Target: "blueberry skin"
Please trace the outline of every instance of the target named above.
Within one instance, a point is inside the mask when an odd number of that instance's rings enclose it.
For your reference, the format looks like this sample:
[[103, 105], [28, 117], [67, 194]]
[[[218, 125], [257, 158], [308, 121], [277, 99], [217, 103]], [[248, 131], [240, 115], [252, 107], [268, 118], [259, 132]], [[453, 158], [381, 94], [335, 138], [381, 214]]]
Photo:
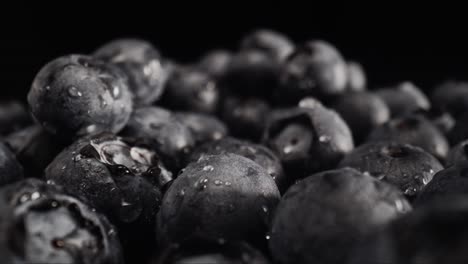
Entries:
[[21, 103], [17, 101], [13, 100], [5, 101], [0, 102], [0, 135], [7, 135], [16, 131], [32, 123], [32, 119], [29, 114], [25, 106]]
[[275, 261], [282, 264], [297, 263], [318, 263], [339, 264], [344, 263], [351, 251], [353, 246], [374, 230], [378, 229], [392, 220], [410, 210], [411, 207], [402, 194], [392, 186], [353, 169], [343, 167], [343, 169], [327, 171], [312, 175], [290, 187], [282, 199], [278, 206], [273, 219], [271, 231], [270, 248]]
[[420, 205], [427, 204], [433, 201], [439, 200], [456, 196], [468, 194], [468, 164], [464, 163], [460, 163], [453, 166], [447, 168], [439, 172], [434, 176], [432, 180], [422, 191], [418, 197], [416, 201], [416, 205]]
[[301, 45], [296, 48], [294, 52], [290, 55], [282, 66], [280, 77], [280, 84], [276, 98], [277, 103], [282, 104], [297, 104], [300, 99], [307, 96], [314, 96], [322, 99], [328, 97], [338, 95], [342, 93], [346, 90], [347, 80], [347, 65], [339, 51], [329, 43], [319, 40], [314, 40]]
[[347, 125], [336, 112], [325, 107], [318, 101], [311, 98], [301, 101], [300, 107], [290, 108], [274, 111], [270, 117], [263, 136], [263, 142], [273, 150], [281, 160], [289, 182], [292, 183], [297, 179], [302, 178], [319, 171], [334, 168], [345, 154], [349, 153], [354, 147], [352, 135], [350, 130]]
[[269, 262], [260, 252], [245, 242], [226, 241], [222, 241], [222, 243], [211, 241], [203, 241], [198, 240], [194, 241], [188, 241], [181, 244], [176, 244], [166, 247], [155, 261], [151, 262], [151, 264], [165, 264], [196, 263], [200, 264], [204, 263], [215, 264], [268, 264]]
[[84, 55], [68, 55], [56, 59], [44, 66], [37, 75], [28, 94], [28, 102], [33, 115], [49, 132], [67, 138], [90, 134], [94, 134], [104, 131], [117, 133], [125, 126], [130, 116], [133, 106], [131, 95], [124, 75], [114, 66]]
[[429, 263], [447, 263], [460, 264], [468, 262], [468, 256], [465, 250], [468, 239], [468, 231], [466, 227], [466, 222], [468, 219], [468, 205], [466, 196], [440, 201], [417, 209], [401, 218], [396, 220], [383, 230], [378, 232], [356, 248], [354, 253], [348, 264], [365, 264], [388, 263], [410, 264]]
[[405, 143], [420, 147], [441, 160], [444, 160], [449, 150], [449, 145], [444, 135], [429, 121], [424, 116], [417, 114], [409, 115], [393, 119], [386, 123], [374, 129], [370, 134], [366, 142], [391, 141]]
[[183, 162], [193, 149], [195, 145], [195, 139], [189, 128], [183, 123], [171, 112], [165, 109], [158, 107], [143, 107], [135, 110], [125, 129], [124, 129], [121, 134], [129, 137], [143, 139], [153, 146], [158, 152], [166, 165], [174, 172], [178, 171], [182, 166]]
[[279, 61], [283, 61], [292, 53], [294, 49], [294, 45], [292, 41], [286, 36], [278, 32], [266, 29], [258, 29], [246, 35], [241, 41], [240, 45], [242, 50], [258, 50], [264, 52]]
[[26, 175], [34, 175], [38, 177], [41, 177], [45, 169], [50, 163], [64, 148], [70, 144], [70, 142], [61, 140], [56, 137], [45, 130], [42, 126], [36, 124], [27, 127], [9, 135], [5, 138], [5, 142], [16, 156], [18, 160], [23, 166]]
[[256, 142], [261, 139], [270, 111], [270, 107], [268, 103], [262, 99], [250, 97], [251, 98], [245, 98], [233, 96], [227, 96], [224, 101], [221, 116], [222, 120], [228, 125], [232, 135], [241, 138], [249, 139]]
[[76, 198], [68, 195], [58, 186], [50, 185], [36, 179], [29, 179], [6, 186], [0, 190], [0, 198], [3, 202], [8, 203], [8, 208], [12, 213], [12, 218], [8, 219], [10, 228], [7, 233], [1, 233], [8, 239], [13, 261], [7, 263], [87, 263], [91, 264], [106, 263], [123, 263], [122, 253], [116, 229], [110, 224], [104, 216], [98, 213], [93, 209]]
[[431, 107], [430, 101], [422, 91], [411, 82], [402, 82], [395, 87], [387, 88], [380, 89], [375, 92], [379, 97], [381, 97], [388, 106], [390, 110], [392, 117], [396, 117], [404, 115], [409, 114], [420, 109], [427, 110]]
[[358, 92], [354, 93], [348, 93], [340, 97], [332, 106], [341, 116], [349, 126], [353, 134], [353, 137], [356, 143], [362, 142], [372, 130], [382, 124], [386, 123], [390, 118], [390, 110], [383, 100], [377, 96], [366, 92]]
[[194, 138], [196, 146], [204, 143], [222, 139], [228, 135], [228, 129], [224, 123], [220, 120], [213, 116], [204, 114], [189, 112], [176, 112], [175, 117], [182, 123], [189, 128]]
[[386, 142], [380, 142], [376, 143], [369, 143], [359, 146], [350, 153], [340, 162], [339, 167], [349, 167], [354, 168], [364, 173], [367, 173], [376, 178], [392, 184], [397, 187], [405, 194], [408, 199], [413, 199], [432, 179], [435, 173], [443, 170], [443, 167], [437, 159], [420, 148], [405, 144]]
[[228, 153], [231, 153], [242, 156], [251, 160], [263, 167], [274, 180], [280, 192], [284, 192], [287, 187], [287, 180], [280, 160], [272, 151], [263, 145], [251, 143], [251, 142], [228, 137], [220, 140], [207, 143], [195, 149], [190, 158], [190, 162], [194, 162], [204, 156], [211, 155], [216, 155]]
[[195, 67], [215, 78], [218, 78], [223, 75], [226, 71], [231, 60], [233, 55], [231, 52], [224, 50], [213, 50], [204, 55], [199, 61]]
[[95, 51], [93, 56], [106, 62], [114, 64], [124, 72], [128, 78], [129, 88], [133, 94], [133, 98], [136, 105], [148, 105], [158, 100], [163, 93], [167, 81], [172, 71], [172, 66], [169, 61], [164, 60], [157, 49], [150, 43], [146, 41], [138, 39], [119, 39], [110, 42], [102, 46]]
[[4, 185], [18, 181], [24, 178], [23, 168], [16, 158], [15, 155], [5, 143], [0, 142], [0, 186], [4, 186]]
[[446, 166], [448, 167], [454, 165], [466, 163], [468, 163], [468, 140], [465, 140], [452, 147], [447, 156], [446, 161]]
[[158, 237], [163, 244], [172, 242], [176, 243], [189, 239], [226, 240], [246, 240], [255, 242], [264, 241], [270, 217], [280, 198], [280, 194], [273, 179], [264, 168], [251, 160], [231, 153], [202, 157], [196, 162], [189, 164], [182, 173], [174, 181], [164, 196], [162, 205], [158, 217]]
[[362, 66], [362, 65], [357, 62], [353, 61], [348, 61], [347, 64], [347, 84], [346, 89], [347, 91], [356, 92], [362, 92], [366, 90], [367, 84], [367, 78], [364, 70]]
[[433, 91], [431, 95], [431, 99], [434, 105], [436, 105], [452, 114], [454, 117], [458, 117], [468, 111], [468, 82], [452, 81], [447, 81], [436, 87]]
[[207, 73], [192, 67], [177, 67], [170, 76], [167, 82], [165, 91], [162, 97], [160, 104], [172, 110], [189, 111], [204, 113], [216, 113], [220, 99], [220, 93], [219, 88], [214, 78]]

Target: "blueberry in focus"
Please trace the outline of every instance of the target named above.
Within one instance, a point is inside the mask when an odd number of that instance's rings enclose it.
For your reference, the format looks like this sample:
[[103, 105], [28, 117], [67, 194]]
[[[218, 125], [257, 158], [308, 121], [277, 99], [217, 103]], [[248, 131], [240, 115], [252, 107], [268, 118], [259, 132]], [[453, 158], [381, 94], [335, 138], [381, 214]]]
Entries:
[[116, 229], [109, 223], [105, 217], [77, 199], [66, 194], [58, 186], [50, 185], [36, 179], [28, 179], [23, 181], [6, 186], [0, 190], [0, 199], [8, 204], [8, 209], [12, 215], [10, 219], [6, 219], [7, 223], [0, 223], [0, 225], [9, 225], [8, 231], [1, 234], [8, 241], [7, 250], [12, 254], [12, 263], [75, 263], [92, 264], [123, 263], [120, 244], [118, 238]]
[[185, 263], [200, 264], [204, 263], [215, 264], [268, 264], [269, 262], [260, 252], [245, 242], [229, 241], [202, 241], [198, 240], [194, 241], [189, 241], [179, 244], [170, 245], [163, 250], [159, 258], [150, 264], [176, 264]]
[[319, 171], [334, 168], [343, 156], [351, 151], [354, 147], [351, 131], [343, 120], [336, 112], [325, 107], [318, 101], [312, 98], [308, 98], [301, 101], [299, 107], [275, 110], [271, 115], [264, 133], [263, 142], [273, 150], [281, 160], [290, 183], [294, 182], [294, 180], [302, 178]]
[[347, 259], [354, 245], [365, 238], [369, 234], [378, 229], [397, 217], [409, 211], [411, 207], [402, 194], [392, 186], [348, 167], [343, 169], [327, 171], [312, 175], [290, 187], [280, 202], [275, 213], [272, 224], [269, 245], [275, 261], [282, 264], [305, 263], [316, 263], [341, 264]]
[[420, 109], [427, 110], [431, 107], [430, 101], [422, 91], [411, 82], [402, 82], [395, 87], [385, 88], [380, 89], [375, 92], [379, 97], [381, 97], [388, 106], [390, 110], [392, 117], [396, 117], [412, 113], [412, 112], [420, 110]]
[[18, 181], [24, 178], [24, 174], [22, 165], [18, 161], [15, 155], [5, 143], [0, 142], [0, 186], [4, 186], [4, 185]]
[[249, 139], [254, 141], [258, 141], [261, 139], [270, 111], [270, 107], [268, 103], [262, 99], [250, 97], [250, 98], [237, 97], [232, 95], [226, 97], [223, 103], [221, 116], [224, 122], [226, 123], [230, 130], [232, 135], [241, 138]]
[[277, 104], [286, 104], [293, 105], [297, 104], [300, 99], [307, 96], [313, 96], [323, 99], [327, 97], [338, 95], [345, 91], [347, 83], [347, 66], [342, 56], [336, 48], [327, 42], [315, 39], [297, 47], [293, 53], [288, 57], [281, 69], [280, 78], [280, 84], [276, 98]]
[[468, 205], [466, 196], [439, 201], [417, 209], [401, 218], [396, 220], [384, 229], [378, 232], [356, 248], [354, 253], [348, 264], [366, 264], [387, 263], [410, 264], [437, 264], [447, 263], [460, 264], [468, 262], [468, 256], [465, 250], [468, 240], [468, 231], [465, 224], [468, 220]]
[[372, 130], [382, 124], [386, 123], [390, 118], [390, 110], [383, 100], [377, 96], [366, 92], [357, 92], [355, 93], [348, 93], [342, 96], [333, 104], [333, 108], [337, 111], [346, 122], [350, 128], [353, 134], [353, 137], [356, 143], [361, 142], [365, 139]]
[[174, 181], [164, 196], [163, 201], [158, 217], [158, 237], [163, 244], [180, 242], [195, 239], [204, 239], [217, 241], [244, 240], [257, 243], [264, 241], [271, 214], [274, 210], [280, 198], [280, 194], [274, 181], [265, 169], [252, 160], [230, 153], [212, 156], [204, 156], [196, 162], [190, 163]]
[[23, 104], [18, 101], [13, 100], [5, 101], [0, 102], [0, 135], [7, 135], [27, 126], [32, 123], [32, 119], [29, 114], [26, 108]]
[[377, 143], [369, 143], [359, 146], [350, 153], [340, 162], [339, 167], [349, 167], [354, 168], [364, 173], [367, 173], [376, 178], [392, 184], [400, 189], [409, 199], [413, 199], [432, 179], [435, 173], [442, 170], [443, 167], [437, 159], [420, 148], [406, 144], [386, 142], [379, 142]]
[[294, 45], [292, 41], [286, 36], [280, 33], [270, 30], [264, 29], [260, 29], [252, 32], [247, 35], [242, 39], [241, 44], [241, 49], [246, 50], [258, 50], [264, 52], [279, 61], [283, 61], [292, 53], [294, 49]]
[[353, 61], [348, 61], [347, 64], [347, 83], [346, 90], [348, 91], [357, 92], [361, 92], [365, 90], [366, 90], [367, 84], [367, 78], [364, 70], [362, 66], [362, 65], [357, 62]]
[[119, 39], [110, 42], [102, 46], [95, 51], [93, 56], [106, 62], [114, 64], [124, 72], [128, 78], [129, 88], [132, 93], [135, 104], [140, 105], [147, 105], [157, 101], [164, 91], [165, 84], [172, 70], [172, 66], [168, 61], [164, 60], [157, 49], [150, 43], [146, 41], [138, 39]]
[[220, 98], [220, 92], [217, 84], [214, 78], [207, 73], [192, 67], [178, 67], [173, 72], [168, 79], [164, 93], [161, 100], [161, 104], [173, 110], [188, 111], [207, 113], [213, 113], [217, 111]]
[[204, 55], [197, 64], [196, 67], [202, 71], [207, 73], [214, 78], [218, 78], [224, 74], [227, 69], [231, 59], [233, 55], [229, 51], [223, 50], [213, 50]]
[[263, 167], [274, 180], [278, 188], [282, 193], [287, 187], [287, 180], [280, 161], [278, 157], [270, 150], [266, 147], [262, 145], [252, 143], [248, 141], [231, 138], [227, 137], [220, 140], [207, 143], [195, 149], [190, 158], [190, 161], [194, 162], [203, 157], [203, 156], [224, 154], [227, 153], [231, 153], [242, 156], [251, 160]]
[[220, 120], [213, 116], [204, 114], [189, 112], [176, 112], [175, 117], [189, 129], [192, 133], [196, 146], [204, 143], [222, 139], [228, 135], [228, 129], [224, 123]]
[[468, 164], [468, 140], [465, 140], [452, 147], [447, 156], [446, 161], [446, 166], [448, 167], [454, 165], [466, 163]]
[[368, 142], [391, 141], [405, 143], [420, 147], [440, 160], [444, 160], [449, 150], [449, 145], [444, 135], [429, 121], [423, 116], [419, 114], [414, 114], [412, 115], [408, 115], [393, 119], [386, 123], [374, 129], [370, 134], [367, 140]]
[[155, 148], [169, 169], [174, 172], [180, 170], [184, 160], [191, 152], [195, 145], [195, 139], [189, 127], [182, 122], [171, 112], [165, 109], [158, 107], [146, 107], [135, 109], [126, 127], [122, 132], [123, 135], [134, 138], [142, 139]]
[[64, 138], [72, 138], [77, 135], [95, 134], [104, 131], [117, 133], [126, 125], [132, 110], [132, 97], [125, 76], [115, 67], [90, 57], [82, 55], [69, 55], [55, 59], [44, 66], [36, 76], [28, 95], [28, 102], [33, 116], [50, 132]]

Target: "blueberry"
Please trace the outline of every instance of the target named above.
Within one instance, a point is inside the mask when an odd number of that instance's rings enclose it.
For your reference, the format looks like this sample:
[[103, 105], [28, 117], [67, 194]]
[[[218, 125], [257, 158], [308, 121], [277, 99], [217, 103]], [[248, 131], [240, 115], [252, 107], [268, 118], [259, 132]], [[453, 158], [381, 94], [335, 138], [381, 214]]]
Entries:
[[468, 111], [468, 82], [448, 81], [443, 83], [434, 89], [431, 95], [431, 98], [434, 104], [448, 111], [455, 117], [458, 117]]
[[426, 204], [435, 200], [439, 200], [444, 198], [451, 197], [468, 194], [468, 164], [464, 163], [459, 163], [445, 169], [439, 172], [435, 175], [430, 183], [425, 187], [416, 200], [416, 204]]
[[270, 110], [270, 107], [268, 103], [261, 99], [251, 97], [247, 98], [232, 96], [227, 96], [224, 101], [221, 115], [223, 120], [228, 126], [232, 135], [242, 138], [250, 139], [257, 142], [262, 136]]
[[257, 50], [262, 51], [266, 53], [279, 61], [283, 61], [293, 52], [294, 48], [293, 42], [284, 35], [278, 32], [266, 29], [260, 29], [255, 31], [254, 31], [245, 36], [241, 42], [241, 49], [248, 50]]
[[365, 264], [388, 263], [408, 264], [445, 263], [460, 264], [468, 262], [468, 256], [466, 253], [465, 248], [468, 241], [468, 230], [465, 226], [468, 219], [468, 205], [466, 197], [444, 200], [424, 207], [416, 209], [412, 212], [393, 222], [383, 230], [378, 232], [364, 242], [356, 248], [352, 258], [347, 264]]
[[290, 187], [280, 202], [273, 218], [270, 243], [270, 248], [274, 259], [278, 263], [318, 263], [339, 264], [344, 263], [351, 251], [354, 244], [362, 240], [368, 234], [411, 209], [410, 205], [399, 191], [388, 184], [349, 168], [327, 171], [310, 176]]
[[28, 95], [28, 101], [33, 115], [49, 132], [68, 138], [78, 135], [94, 134], [102, 131], [117, 132], [124, 127], [130, 116], [132, 109], [132, 101], [126, 79], [118, 69], [103, 62], [87, 56], [79, 55], [70, 55], [56, 59], [44, 66], [36, 76]]
[[158, 217], [158, 236], [163, 244], [167, 242], [180, 242], [188, 239], [229, 240], [246, 240], [260, 243], [264, 240], [270, 216], [280, 198], [280, 194], [273, 179], [264, 168], [251, 160], [231, 153], [212, 156], [204, 156], [197, 161], [188, 165], [182, 173], [174, 181], [164, 196], [163, 201]]
[[0, 192], [0, 200], [8, 204], [8, 208], [12, 213], [12, 217], [0, 225], [7, 224], [10, 228], [2, 234], [8, 242], [7, 250], [11, 252], [13, 262], [7, 263], [87, 263], [91, 264], [106, 263], [123, 263], [120, 244], [115, 228], [108, 222], [106, 218], [79, 200], [64, 193], [59, 187], [45, 183], [35, 179], [28, 179], [2, 188]]
[[157, 107], [143, 107], [135, 110], [132, 116], [122, 134], [130, 137], [143, 139], [153, 146], [158, 152], [166, 165], [173, 171], [177, 171], [181, 168], [183, 160], [189, 155], [195, 145], [195, 139], [188, 126], [183, 123], [171, 112], [165, 109]]
[[175, 112], [175, 117], [186, 126], [190, 129], [194, 138], [196, 145], [198, 145], [223, 138], [228, 135], [228, 130], [225, 124], [220, 120], [213, 116], [203, 114], [188, 112]]
[[423, 116], [419, 114], [414, 114], [393, 119], [386, 123], [374, 129], [368, 137], [368, 142], [385, 141], [394, 141], [414, 145], [422, 148], [442, 161], [448, 153], [449, 147], [447, 140], [443, 134], [429, 121]]
[[0, 186], [2, 186], [14, 182], [18, 181], [24, 178], [23, 169], [21, 165], [17, 160], [14, 154], [6, 144], [0, 142]]
[[357, 92], [355, 93], [349, 93], [342, 96], [334, 103], [333, 107], [341, 116], [344, 119], [351, 129], [355, 142], [362, 142], [373, 129], [386, 122], [390, 119], [390, 110], [383, 100], [373, 94], [365, 92]]
[[161, 256], [150, 264], [209, 264], [268, 264], [269, 262], [260, 252], [245, 242], [227, 241], [203, 241], [197, 240], [195, 241], [188, 241], [181, 244], [170, 245], [162, 251]]
[[453, 115], [448, 112], [449, 111], [444, 110], [439, 107], [433, 107], [428, 111], [419, 111], [430, 120], [444, 135], [449, 135], [453, 128], [454, 128], [456, 121], [453, 116]]
[[147, 105], [152, 103], [159, 99], [164, 90], [165, 84], [172, 70], [171, 63], [163, 59], [158, 50], [150, 43], [146, 41], [138, 39], [119, 39], [110, 42], [104, 45], [95, 51], [93, 55], [98, 58], [106, 62], [114, 64], [124, 72], [128, 78], [129, 87], [133, 95], [135, 104], [140, 105]]
[[385, 142], [363, 144], [358, 147], [346, 156], [340, 163], [339, 167], [352, 167], [364, 173], [367, 173], [374, 177], [397, 186], [409, 199], [414, 198], [432, 179], [434, 174], [443, 169], [443, 167], [437, 159], [420, 148], [405, 144]]
[[170, 76], [167, 82], [165, 91], [163, 95], [161, 104], [171, 109], [186, 111], [190, 111], [206, 113], [213, 113], [217, 111], [220, 97], [220, 92], [216, 82], [209, 74], [197, 69], [188, 67], [178, 67]]
[[296, 104], [302, 98], [308, 96], [313, 96], [324, 99], [326, 97], [338, 95], [345, 91], [347, 83], [347, 65], [338, 50], [329, 43], [319, 40], [314, 41], [310, 41], [296, 48], [292, 55], [289, 56], [282, 68], [280, 75], [280, 86], [276, 97], [278, 103], [283, 104]]
[[468, 140], [464, 140], [453, 147], [452, 148], [449, 152], [446, 159], [446, 163], [447, 167], [449, 166], [466, 163], [468, 164]]
[[347, 81], [346, 90], [356, 92], [361, 92], [365, 90], [367, 85], [367, 80], [364, 69], [363, 69], [362, 65], [357, 62], [353, 61], [348, 61], [347, 64]]
[[248, 141], [240, 140], [232, 138], [225, 138], [220, 140], [211, 142], [203, 145], [195, 149], [191, 156], [190, 160], [193, 162], [206, 155], [216, 155], [228, 153], [233, 153], [252, 160], [264, 168], [275, 181], [280, 191], [284, 191], [287, 186], [286, 178], [280, 160], [273, 152], [263, 145], [255, 144]]
[[215, 78], [218, 78], [223, 75], [226, 71], [231, 60], [233, 55], [229, 51], [223, 50], [214, 50], [204, 55], [197, 64], [196, 67], [202, 71], [207, 73]]
[[25, 106], [21, 103], [13, 100], [5, 101], [0, 102], [0, 135], [6, 135], [15, 132], [20, 129], [23, 128], [32, 123], [32, 120]]
[[391, 115], [394, 117], [405, 115], [421, 109], [428, 110], [431, 106], [430, 101], [422, 91], [411, 82], [403, 82], [394, 87], [378, 89], [375, 93], [383, 99], [390, 109]]
[[278, 85], [278, 76], [280, 65], [274, 58], [263, 52], [258, 50], [243, 50], [233, 56], [229, 63], [225, 72], [220, 79], [220, 86], [229, 91], [237, 95], [260, 97], [269, 98]]
[[263, 140], [278, 156], [282, 162], [290, 183], [297, 179], [307, 176], [311, 173], [333, 168], [340, 161], [343, 156], [354, 148], [353, 138], [350, 130], [347, 125], [337, 113], [325, 107], [319, 101], [309, 98], [301, 101], [300, 107], [277, 110], [272, 113], [264, 133]]
[[61, 140], [49, 133], [39, 125], [35, 124], [27, 127], [9, 135], [5, 138], [5, 142], [12, 150], [15, 154], [19, 162], [23, 165], [26, 175], [32, 175], [37, 177], [41, 177], [46, 167], [70, 142]]

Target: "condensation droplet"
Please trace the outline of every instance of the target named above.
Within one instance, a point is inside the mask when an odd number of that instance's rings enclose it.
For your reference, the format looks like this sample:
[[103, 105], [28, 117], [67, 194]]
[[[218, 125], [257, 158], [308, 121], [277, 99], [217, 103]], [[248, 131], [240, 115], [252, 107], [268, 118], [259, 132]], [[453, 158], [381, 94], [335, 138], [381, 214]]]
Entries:
[[231, 182], [226, 181], [225, 184], [227, 186], [231, 186]]
[[22, 203], [27, 202], [30, 198], [30, 194], [28, 193], [24, 193], [26, 194], [21, 195], [19, 200], [21, 204]]
[[184, 196], [185, 195], [185, 191], [183, 188], [179, 193], [180, 196]]
[[267, 206], [265, 205], [263, 205], [262, 208], [263, 212], [268, 213], [268, 211], [269, 211]]
[[115, 230], [114, 229], [110, 229], [108, 232], [109, 237], [110, 236], [115, 234]]
[[215, 180], [214, 183], [215, 185], [219, 186], [223, 184], [223, 182], [219, 180]]
[[55, 181], [51, 180], [47, 180], [46, 183], [50, 185], [55, 185]]
[[31, 200], [36, 200], [40, 198], [41, 194], [38, 192], [33, 192], [31, 195]]
[[66, 168], [66, 166], [65, 165], [60, 169], [65, 170]]
[[121, 203], [121, 205], [122, 207], [131, 206], [131, 204], [123, 200]]
[[70, 96], [75, 97], [80, 97], [82, 96], [82, 92], [77, 89], [76, 87], [72, 86], [68, 88], [68, 92]]
[[114, 86], [112, 90], [112, 94], [114, 98], [118, 98], [120, 94], [120, 88], [118, 86]]
[[210, 165], [205, 166], [203, 167], [203, 171], [209, 171], [210, 172], [214, 170], [214, 167]]
[[288, 154], [292, 152], [294, 147], [290, 145], [288, 145], [283, 148], [283, 153]]
[[322, 135], [319, 137], [319, 141], [323, 143], [329, 142], [331, 139], [331, 137], [326, 135]]
[[271, 236], [270, 238], [270, 235], [267, 235], [265, 236], [266, 240], [270, 240]]
[[58, 202], [56, 201], [52, 201], [51, 203], [51, 207], [56, 208], [58, 206]]

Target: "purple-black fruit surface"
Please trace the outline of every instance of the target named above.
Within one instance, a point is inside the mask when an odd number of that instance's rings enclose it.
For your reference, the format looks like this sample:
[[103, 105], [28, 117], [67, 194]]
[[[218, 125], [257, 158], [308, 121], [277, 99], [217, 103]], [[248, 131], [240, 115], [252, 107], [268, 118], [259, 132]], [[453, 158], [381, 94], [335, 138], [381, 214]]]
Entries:
[[402, 194], [393, 186], [350, 168], [327, 171], [312, 175], [290, 187], [280, 202], [274, 216], [271, 229], [270, 248], [275, 261], [282, 264], [305, 263], [316, 263], [341, 264], [346, 260], [354, 245], [373, 231], [383, 226], [395, 218], [409, 211], [411, 207]]
[[196, 162], [190, 163], [174, 181], [164, 196], [163, 201], [158, 217], [158, 237], [162, 243], [181, 242], [188, 239], [205, 239], [217, 241], [242, 240], [257, 243], [264, 241], [271, 215], [280, 199], [280, 194], [273, 179], [265, 169], [252, 160], [230, 153], [212, 156], [204, 156]]
[[0, 186], [4, 186], [4, 185], [18, 181], [24, 178], [24, 174], [22, 165], [18, 161], [15, 155], [5, 143], [0, 142]]
[[468, 164], [468, 140], [465, 140], [452, 147], [448, 154], [446, 159], [446, 163], [445, 163], [447, 167], [454, 165], [461, 164], [465, 163]]
[[287, 183], [286, 176], [283, 170], [281, 162], [277, 156], [269, 149], [262, 145], [253, 143], [246, 141], [233, 138], [225, 138], [220, 140], [207, 143], [195, 149], [191, 156], [190, 161], [193, 162], [204, 156], [211, 155], [216, 155], [230, 153], [236, 154], [252, 160], [262, 166], [275, 181], [280, 191], [283, 192], [287, 187]]
[[71, 138], [91, 134], [96, 134], [104, 131], [118, 133], [126, 124], [132, 111], [133, 105], [132, 98], [125, 75], [116, 67], [91, 57], [82, 55], [69, 55], [55, 59], [44, 66], [36, 76], [28, 95], [28, 101], [32, 114], [43, 127], [50, 132], [64, 138]]
[[110, 42], [102, 46], [95, 51], [92, 55], [108, 63], [112, 63], [122, 70], [127, 75], [130, 91], [132, 92], [134, 101], [136, 105], [147, 105], [157, 101], [162, 94], [164, 90], [166, 82], [170, 75], [172, 70], [172, 65], [162, 57], [157, 49], [150, 43], [146, 41], [138, 39], [119, 39]]
[[388, 106], [390, 110], [392, 117], [396, 117], [408, 114], [422, 109], [427, 111], [431, 106], [430, 101], [422, 91], [411, 82], [402, 82], [395, 87], [385, 88], [380, 89], [375, 92], [379, 97], [381, 97]]
[[215, 78], [219, 78], [221, 76], [225, 73], [232, 58], [232, 53], [228, 51], [224, 50], [216, 50], [209, 52], [202, 57], [196, 66], [200, 70], [205, 72]]
[[246, 35], [241, 41], [241, 46], [240, 44], [242, 50], [258, 50], [264, 52], [279, 61], [283, 61], [292, 53], [294, 49], [294, 45], [292, 41], [286, 36], [278, 32], [266, 29], [258, 29]]
[[6, 209], [11, 212], [11, 218], [5, 218], [6, 223], [0, 223], [0, 226], [9, 225], [8, 231], [2, 234], [8, 242], [5, 250], [10, 252], [12, 262], [4, 262], [8, 263], [65, 263], [94, 264], [123, 263], [117, 231], [107, 220], [104, 216], [98, 213], [93, 209], [76, 198], [66, 194], [60, 187], [46, 183], [36, 179], [28, 179], [4, 187], [0, 191], [0, 199], [9, 205]]
[[374, 129], [370, 134], [366, 142], [391, 141], [405, 143], [420, 147], [441, 160], [444, 160], [449, 150], [449, 145], [447, 140], [443, 134], [428, 120], [423, 115], [417, 114], [412, 114], [393, 119], [386, 123]]
[[272, 112], [263, 136], [263, 142], [273, 150], [281, 160], [290, 184], [296, 180], [302, 178], [319, 171], [334, 168], [345, 154], [350, 152], [354, 147], [352, 135], [350, 130], [347, 125], [336, 112], [325, 107], [318, 101], [312, 98], [302, 100], [299, 107], [276, 110]]
[[228, 134], [228, 129], [224, 123], [220, 120], [213, 116], [204, 114], [189, 112], [176, 112], [175, 117], [181, 122], [188, 127], [190, 131], [191, 131], [195, 141], [195, 144], [198, 145], [208, 142], [219, 140], [227, 136]]
[[359, 146], [343, 158], [338, 167], [350, 167], [389, 183], [397, 187], [406, 195], [408, 199], [412, 199], [418, 195], [421, 191], [432, 179], [435, 173], [443, 170], [443, 167], [437, 159], [419, 147], [415, 147], [408, 144], [385, 142], [379, 142], [375, 143], [369, 143]]

